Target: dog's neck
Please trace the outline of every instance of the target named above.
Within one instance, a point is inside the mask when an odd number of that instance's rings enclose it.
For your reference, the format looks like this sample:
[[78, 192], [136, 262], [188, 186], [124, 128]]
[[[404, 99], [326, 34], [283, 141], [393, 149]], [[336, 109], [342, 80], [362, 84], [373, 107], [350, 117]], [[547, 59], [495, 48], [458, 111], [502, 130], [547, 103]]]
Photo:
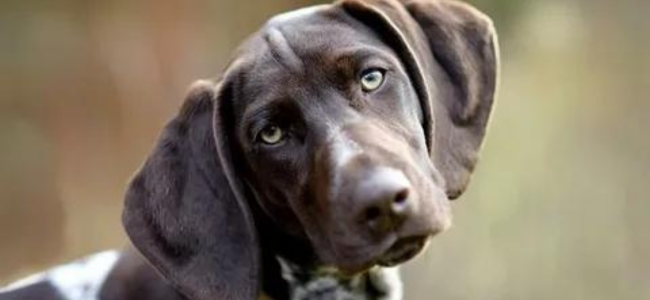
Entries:
[[335, 268], [323, 266], [311, 245], [307, 240], [290, 236], [284, 233], [268, 218], [264, 216], [257, 216], [258, 235], [260, 239], [260, 248], [262, 249], [263, 293], [272, 299], [307, 300], [335, 299], [340, 300], [402, 300], [402, 285], [397, 268], [382, 268], [376, 267], [368, 271], [352, 276], [346, 276]]
[[292, 265], [299, 266], [303, 266], [307, 269], [316, 268], [319, 264], [314, 251], [309, 242], [302, 239], [288, 235], [278, 228], [270, 218], [255, 204], [251, 204], [253, 213], [257, 215], [255, 216], [262, 258], [262, 292], [272, 299], [291, 299], [292, 291], [292, 283], [286, 280], [283, 275], [284, 271], [281, 262], [291, 262]]
[[397, 269], [389, 269], [375, 268], [363, 273], [352, 276], [345, 276], [339, 271], [333, 268], [307, 268], [295, 264], [280, 257], [277, 258], [281, 266], [282, 278], [288, 283], [289, 297], [285, 299], [296, 300], [318, 300], [322, 299], [353, 300], [401, 300], [401, 283]]

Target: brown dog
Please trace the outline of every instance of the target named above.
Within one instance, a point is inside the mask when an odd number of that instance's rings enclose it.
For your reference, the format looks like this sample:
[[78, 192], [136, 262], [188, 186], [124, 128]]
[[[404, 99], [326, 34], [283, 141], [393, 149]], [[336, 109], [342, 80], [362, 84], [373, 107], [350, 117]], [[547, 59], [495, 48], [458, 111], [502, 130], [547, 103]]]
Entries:
[[190, 300], [255, 299], [262, 294], [275, 299], [400, 299], [401, 290], [381, 268], [400, 264], [420, 252], [430, 238], [451, 225], [449, 200], [458, 197], [466, 187], [483, 140], [494, 97], [497, 78], [498, 56], [496, 37], [490, 19], [469, 6], [458, 2], [426, 0], [343, 0], [330, 5], [312, 7], [276, 16], [240, 48], [220, 79], [195, 83], [178, 115], [168, 124], [149, 158], [132, 182], [127, 193], [123, 221], [133, 244], [166, 281], [153, 274], [149, 265], [136, 255], [124, 255], [102, 288], [102, 299], [149, 299], [142, 290], [166, 291], [168, 299], [178, 299], [165, 282]]

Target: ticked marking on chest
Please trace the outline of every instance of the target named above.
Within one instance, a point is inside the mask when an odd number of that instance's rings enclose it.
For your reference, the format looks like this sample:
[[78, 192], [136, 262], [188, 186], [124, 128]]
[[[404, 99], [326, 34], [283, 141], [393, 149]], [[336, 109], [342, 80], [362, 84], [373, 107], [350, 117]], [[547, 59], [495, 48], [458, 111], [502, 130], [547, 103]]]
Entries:
[[350, 277], [343, 277], [334, 269], [306, 269], [280, 257], [277, 257], [282, 270], [282, 277], [289, 284], [290, 294], [290, 300], [329, 300], [333, 299], [340, 300], [403, 300], [403, 286], [399, 275], [399, 271], [397, 267], [389, 268], [383, 268], [377, 267], [367, 271], [367, 272]]

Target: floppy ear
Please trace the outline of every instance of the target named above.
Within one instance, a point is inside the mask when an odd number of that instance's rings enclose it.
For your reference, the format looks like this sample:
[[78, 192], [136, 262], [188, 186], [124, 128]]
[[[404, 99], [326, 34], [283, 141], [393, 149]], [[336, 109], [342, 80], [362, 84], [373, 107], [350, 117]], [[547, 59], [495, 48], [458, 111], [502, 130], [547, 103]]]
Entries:
[[445, 178], [448, 198], [456, 199], [465, 189], [476, 163], [485, 134], [497, 86], [499, 62], [497, 36], [490, 19], [474, 8], [461, 2], [442, 0], [345, 0], [341, 3], [347, 12], [376, 31], [399, 55], [419, 96], [424, 113], [423, 127], [427, 136], [427, 143], [435, 166]]
[[123, 215], [123, 224], [133, 244], [174, 287], [189, 298], [197, 300], [230, 299], [257, 299], [259, 285], [259, 253], [255, 228], [239, 180], [236, 176], [232, 152], [229, 146], [230, 131], [223, 119], [229, 115], [227, 111], [231, 102], [229, 90], [222, 84], [218, 86], [211, 82], [201, 81], [193, 86], [177, 116], [167, 124], [151, 154], [128, 188]]

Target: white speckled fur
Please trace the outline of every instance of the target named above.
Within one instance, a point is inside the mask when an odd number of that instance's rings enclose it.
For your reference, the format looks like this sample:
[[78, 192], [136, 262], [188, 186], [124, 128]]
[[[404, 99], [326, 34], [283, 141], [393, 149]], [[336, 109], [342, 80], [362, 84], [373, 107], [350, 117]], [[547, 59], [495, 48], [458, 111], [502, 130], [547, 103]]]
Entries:
[[24, 287], [33, 284], [41, 282], [48, 282], [57, 289], [62, 296], [68, 300], [98, 300], [98, 294], [107, 276], [119, 258], [119, 252], [115, 251], [107, 251], [92, 255], [72, 263], [57, 267], [43, 273], [33, 275], [18, 281], [0, 290], [0, 292], [6, 292]]
[[289, 284], [290, 292], [290, 300], [403, 300], [403, 286], [399, 274], [399, 269], [396, 267], [390, 268], [376, 267], [371, 269], [364, 273], [350, 277], [344, 277], [335, 269], [331, 268], [312, 270], [303, 268], [279, 257], [278, 257], [282, 270], [282, 277]]
[[386, 295], [378, 300], [403, 300], [403, 284], [401, 280], [398, 267], [392, 267], [390, 268], [377, 268], [381, 270], [375, 271], [370, 271], [369, 276], [370, 280], [375, 288], [386, 293]]

